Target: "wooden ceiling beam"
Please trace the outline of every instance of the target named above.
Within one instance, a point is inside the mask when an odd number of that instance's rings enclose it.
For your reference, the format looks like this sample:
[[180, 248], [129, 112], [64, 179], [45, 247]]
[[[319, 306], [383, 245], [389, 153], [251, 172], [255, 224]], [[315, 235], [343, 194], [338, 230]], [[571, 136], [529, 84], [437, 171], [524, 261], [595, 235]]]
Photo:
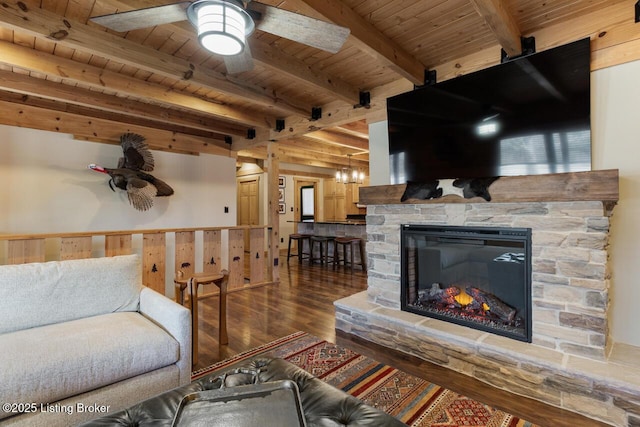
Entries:
[[351, 32], [349, 39], [357, 48], [373, 57], [381, 63], [393, 70], [414, 84], [420, 85], [424, 84], [424, 72], [427, 67], [398, 44], [386, 36], [375, 27], [339, 0], [289, 0], [288, 2], [298, 6], [305, 5], [311, 8], [321, 15], [338, 25], [349, 28]]
[[359, 159], [368, 159], [368, 152], [339, 145], [331, 144], [319, 139], [312, 139], [304, 136], [280, 141], [278, 142], [283, 146], [290, 146], [296, 148], [303, 148], [311, 152], [314, 152], [347, 158], [348, 155], [356, 156], [357, 154]]
[[[4, 111], [0, 118], [0, 124], [76, 135], [94, 141], [111, 141], [118, 140], [123, 133], [132, 132], [140, 134], [146, 137], [149, 148], [190, 154], [205, 153], [229, 157], [235, 157], [236, 153], [211, 143], [210, 139], [189, 135], [179, 134], [174, 132], [141, 126], [125, 124], [98, 118], [88, 118], [77, 114], [55, 111], [48, 109], [23, 104], [20, 108], [15, 108], [15, 104], [0, 100], [0, 111]], [[87, 159], [88, 164], [92, 159]]]
[[[618, 2], [606, 8], [559, 23], [536, 31], [536, 48], [540, 51], [585, 37], [592, 37], [592, 71], [609, 66], [640, 58], [640, 42], [636, 41], [634, 22], [629, 22], [630, 10], [625, 2]], [[285, 118], [286, 129], [278, 133], [270, 131], [260, 135], [265, 140], [281, 140], [302, 135], [312, 131], [336, 127], [382, 113], [379, 120], [385, 120], [386, 98], [413, 90], [413, 85], [403, 79], [371, 89], [371, 102], [369, 109], [359, 108], [349, 108], [335, 102], [323, 105], [323, 117], [316, 121], [294, 117]], [[443, 81], [486, 68], [500, 63], [500, 45], [496, 45], [436, 66], [439, 81]], [[233, 150], [263, 143], [258, 138], [251, 140], [240, 138], [233, 143]], [[609, 51], [613, 49], [617, 49], [618, 55], [616, 59], [609, 58]], [[617, 33], [615, 30], [625, 25], [624, 29]], [[632, 45], [639, 45], [634, 51]]]
[[306, 170], [302, 170], [286, 169], [280, 168], [279, 171], [281, 175], [291, 175], [297, 177], [302, 177], [306, 178], [308, 177], [324, 179], [330, 179], [334, 177], [334, 173], [326, 173], [310, 172]]
[[[315, 152], [311, 152], [305, 148], [291, 146], [289, 145], [282, 145], [279, 141], [276, 145], [281, 155], [294, 157], [302, 159], [313, 160], [317, 160], [332, 164], [335, 167], [347, 167], [349, 164], [349, 158], [346, 156], [337, 156], [330, 154]], [[363, 160], [351, 159], [351, 166], [359, 168], [364, 168], [368, 167], [368, 162]]]
[[[184, 113], [157, 106], [64, 84], [7, 71], [0, 70], [0, 88], [12, 92], [23, 95], [48, 99], [87, 108], [91, 111], [100, 111], [104, 114], [117, 114], [122, 121], [129, 123], [153, 123], [157, 127], [202, 136], [207, 135], [213, 139], [224, 140], [226, 135], [246, 135], [247, 127], [234, 126], [202, 116], [197, 116], [192, 113]], [[215, 129], [223, 132], [212, 132], [211, 129]]]
[[275, 48], [257, 39], [253, 38], [249, 40], [251, 52], [253, 59], [261, 63], [265, 66], [281, 73], [285, 74], [299, 82], [305, 83], [327, 92], [350, 105], [355, 105], [359, 103], [359, 98], [360, 90], [350, 85], [338, 78], [316, 70], [305, 63], [290, 55], [285, 54], [279, 49]]
[[355, 122], [347, 123], [337, 127], [336, 130], [345, 133], [350, 134], [356, 137], [366, 139], [368, 140], [369, 136], [368, 124], [367, 124], [366, 120], [360, 120]]
[[[282, 141], [277, 143], [277, 149], [280, 156], [285, 159], [289, 163], [297, 163], [302, 160], [303, 164], [324, 167], [328, 167], [334, 169], [346, 167], [350, 164], [347, 156], [340, 156], [327, 153], [322, 153], [311, 150], [304, 146], [292, 144], [291, 141]], [[237, 152], [238, 157], [263, 160], [267, 159], [267, 151], [266, 147], [255, 147], [245, 150], [241, 150]], [[351, 166], [356, 167], [363, 169], [368, 169], [368, 159], [357, 159], [352, 157]]]
[[209, 142], [225, 148], [229, 147], [225, 143], [225, 136], [217, 133], [196, 129], [173, 125], [147, 119], [139, 118], [78, 105], [70, 104], [59, 101], [28, 95], [12, 92], [8, 92], [0, 90], [0, 100], [23, 105], [28, 105], [55, 111], [71, 113], [85, 117], [103, 119], [127, 125], [134, 125], [141, 126], [205, 138], [211, 141]]
[[386, 110], [386, 101], [388, 97], [413, 90], [413, 84], [403, 78], [370, 90], [370, 105], [366, 108], [355, 108], [351, 106], [346, 106], [342, 103], [332, 102], [322, 106], [323, 110], [323, 117], [315, 121], [305, 118], [295, 117], [291, 116], [285, 119], [285, 130], [279, 133], [270, 132], [270, 138], [278, 140], [315, 131], [339, 126], [356, 121], [363, 120], [374, 111], [379, 110]]
[[296, 164], [315, 167], [319, 167], [333, 169], [340, 169], [344, 166], [342, 164], [336, 163], [330, 161], [326, 161], [308, 157], [300, 156], [291, 153], [287, 154], [283, 153], [279, 157], [281, 163], [287, 163]]
[[[312, 67], [293, 56], [285, 53], [277, 47], [266, 43], [255, 37], [250, 37], [248, 40], [253, 60], [264, 66], [286, 74], [300, 82], [323, 90], [348, 103], [354, 105], [359, 102], [359, 89], [353, 87], [336, 76], [329, 75]], [[100, 4], [112, 6], [114, 12], [131, 10], [156, 6], [157, 2], [153, 0], [141, 0], [124, 2], [117, 0], [102, 0]], [[187, 38], [194, 38], [195, 30], [189, 23], [179, 22], [170, 27], [181, 36]]]
[[320, 141], [326, 144], [367, 151], [369, 150], [369, 143], [368, 139], [357, 138], [350, 135], [330, 130], [321, 130], [312, 132], [306, 134], [305, 137]]
[[[349, 158], [346, 156], [339, 156], [331, 154], [315, 152], [303, 146], [291, 144], [291, 141], [282, 141], [277, 143], [276, 148], [281, 160], [288, 163], [303, 164], [309, 166], [324, 167], [334, 169], [340, 169], [349, 166]], [[255, 147], [245, 150], [241, 150], [237, 152], [238, 157], [243, 158], [249, 158], [263, 160], [267, 158], [267, 151], [266, 147]], [[351, 166], [364, 170], [368, 170], [368, 159], [365, 159], [352, 157], [351, 162]]]
[[323, 115], [320, 119], [313, 121], [309, 118], [289, 116], [285, 120], [285, 129], [280, 132], [276, 132], [271, 130], [260, 133], [255, 139], [238, 138], [233, 140], [233, 150], [242, 150], [253, 146], [262, 145], [269, 141], [277, 141], [300, 136], [316, 131], [343, 125], [352, 122], [364, 119], [373, 112], [379, 110], [386, 111], [386, 101], [388, 97], [413, 90], [413, 85], [405, 79], [400, 79], [370, 90], [371, 100], [369, 108], [355, 108], [351, 106], [346, 106], [342, 101], [335, 101], [322, 106]]
[[85, 85], [100, 90], [108, 89], [140, 99], [149, 99], [155, 102], [194, 111], [200, 114], [208, 114], [223, 120], [227, 120], [247, 126], [266, 127], [266, 123], [276, 119], [269, 117], [260, 117], [223, 105], [211, 102], [173, 90], [169, 90], [164, 86], [114, 72], [43, 52], [20, 46], [4, 41], [0, 41], [0, 63], [16, 67]]
[[59, 44], [96, 55], [166, 77], [192, 83], [216, 92], [239, 97], [286, 114], [310, 115], [311, 106], [304, 106], [296, 102], [281, 97], [269, 89], [256, 86], [242, 85], [231, 81], [223, 74], [172, 55], [148, 48], [106, 31], [101, 31], [95, 27], [73, 21], [39, 8], [19, 7], [16, 1], [6, 1], [0, 9], [0, 23], [15, 31], [21, 31], [36, 37], [52, 40]]
[[485, 21], [497, 40], [509, 57], [517, 56], [522, 54], [521, 37], [521, 33], [516, 22], [506, 9], [505, 3], [500, 0], [469, 0], [478, 13]]
[[238, 156], [236, 159], [237, 167], [239, 163], [240, 164], [245, 163], [255, 164], [257, 165], [260, 160], [252, 157], [247, 157], [238, 155]]
[[[78, 134], [73, 134], [73, 140], [84, 141], [99, 143], [111, 145], [121, 145], [121, 143], [118, 135], [114, 135], [113, 137], [109, 138], [98, 138], [96, 137]], [[179, 154], [198, 156], [201, 154], [198, 152], [183, 150], [175, 148], [170, 148], [163, 146], [156, 145], [150, 146], [151, 150], [168, 152]]]
[[[638, 26], [630, 18], [632, 12], [625, 1], [613, 3], [609, 6], [590, 13], [578, 16], [554, 25], [539, 29], [535, 33], [537, 51], [542, 51], [587, 37], [591, 38], [591, 71], [634, 60], [640, 60], [640, 46], [633, 49], [633, 45], [640, 45], [640, 40], [638, 36]], [[438, 81], [443, 81], [499, 64], [500, 60], [500, 46], [497, 45], [439, 65], [437, 69]], [[606, 51], [612, 48], [620, 50], [616, 60], [605, 62]], [[531, 34], [522, 34], [526, 36]]]
[[245, 150], [241, 150], [237, 152], [238, 157], [249, 158], [261, 160], [267, 160], [268, 156], [266, 147], [254, 147]]

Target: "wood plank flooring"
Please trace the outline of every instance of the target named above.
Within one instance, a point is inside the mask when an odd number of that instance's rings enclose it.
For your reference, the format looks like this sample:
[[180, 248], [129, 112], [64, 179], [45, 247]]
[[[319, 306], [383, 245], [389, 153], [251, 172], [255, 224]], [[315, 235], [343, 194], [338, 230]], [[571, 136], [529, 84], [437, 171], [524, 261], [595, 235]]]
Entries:
[[286, 258], [281, 256], [282, 264], [280, 274], [282, 283], [229, 294], [227, 307], [229, 344], [218, 348], [217, 337], [217, 295], [199, 300], [199, 362], [196, 368], [206, 367], [210, 364], [300, 330], [331, 342], [338, 343], [377, 360], [461, 393], [545, 427], [603, 427], [607, 425], [566, 411], [496, 389], [471, 378], [394, 350], [388, 349], [343, 333], [336, 335], [333, 301], [366, 290], [366, 274], [359, 271], [351, 273], [343, 268], [334, 269], [319, 265], [300, 264], [293, 258], [287, 267]]

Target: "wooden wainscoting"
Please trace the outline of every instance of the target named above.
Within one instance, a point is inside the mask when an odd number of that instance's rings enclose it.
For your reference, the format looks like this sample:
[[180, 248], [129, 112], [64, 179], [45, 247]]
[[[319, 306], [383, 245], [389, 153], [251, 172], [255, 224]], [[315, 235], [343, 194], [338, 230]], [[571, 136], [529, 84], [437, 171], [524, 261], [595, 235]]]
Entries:
[[[278, 269], [277, 254], [265, 254], [265, 239], [269, 239], [268, 226], [239, 226], [237, 227], [213, 227], [145, 230], [128, 230], [64, 233], [40, 234], [0, 235], [0, 264], [18, 264], [59, 260], [81, 259], [94, 257], [123, 255], [135, 253], [141, 253], [143, 268], [143, 284], [165, 295], [167, 278], [171, 280], [175, 271], [181, 270], [186, 274], [195, 272], [196, 260], [196, 247], [201, 248], [202, 256], [202, 271], [209, 273], [218, 273], [224, 269], [229, 270], [229, 292], [274, 283], [273, 274]], [[175, 252], [172, 268], [167, 259], [167, 241], [174, 241]], [[249, 236], [249, 249], [251, 257], [245, 257], [245, 234]], [[223, 266], [223, 254], [226, 254], [227, 263]], [[143, 242], [137, 248], [133, 240], [139, 241]]]

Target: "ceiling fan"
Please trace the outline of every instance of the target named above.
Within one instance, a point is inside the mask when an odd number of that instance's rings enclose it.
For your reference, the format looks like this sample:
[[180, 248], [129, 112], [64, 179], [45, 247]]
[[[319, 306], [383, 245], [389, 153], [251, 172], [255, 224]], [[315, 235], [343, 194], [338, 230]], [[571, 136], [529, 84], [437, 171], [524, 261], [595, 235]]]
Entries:
[[256, 28], [263, 31], [332, 53], [338, 53], [351, 31], [347, 28], [265, 4], [249, 0], [194, 0], [99, 16], [90, 18], [93, 22], [118, 32], [123, 32], [186, 20], [192, 24], [197, 31], [200, 44], [206, 49], [216, 54], [223, 55], [227, 71], [232, 74], [253, 69], [253, 63], [246, 39]]

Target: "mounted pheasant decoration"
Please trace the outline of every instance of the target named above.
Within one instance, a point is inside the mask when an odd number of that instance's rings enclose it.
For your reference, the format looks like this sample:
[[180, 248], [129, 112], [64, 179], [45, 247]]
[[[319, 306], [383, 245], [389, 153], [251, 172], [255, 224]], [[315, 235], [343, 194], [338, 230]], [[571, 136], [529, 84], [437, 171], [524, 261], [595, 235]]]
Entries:
[[115, 192], [114, 186], [126, 191], [130, 204], [139, 211], [146, 211], [152, 207], [154, 197], [170, 196], [175, 192], [168, 184], [146, 172], [151, 172], [154, 168], [154, 161], [153, 156], [147, 145], [143, 136], [132, 133], [127, 133], [122, 135], [120, 139], [124, 157], [120, 158], [117, 168], [105, 168], [92, 163], [88, 167], [92, 170], [110, 175], [109, 186]]

